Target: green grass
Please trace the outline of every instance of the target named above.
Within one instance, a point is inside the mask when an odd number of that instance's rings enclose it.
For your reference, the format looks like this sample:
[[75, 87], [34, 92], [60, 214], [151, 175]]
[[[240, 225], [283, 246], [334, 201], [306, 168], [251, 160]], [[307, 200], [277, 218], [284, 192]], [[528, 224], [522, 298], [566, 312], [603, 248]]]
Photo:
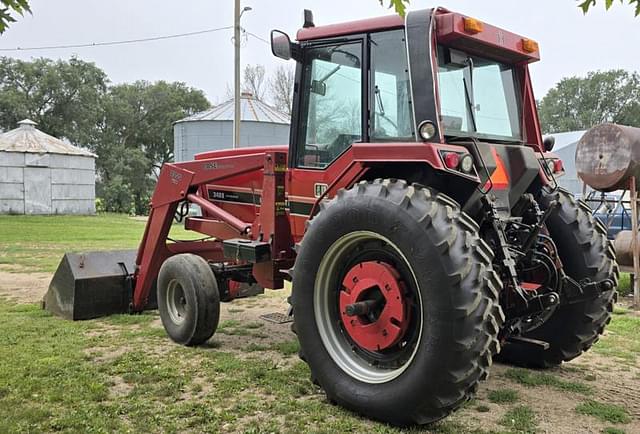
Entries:
[[626, 363], [633, 364], [638, 361], [638, 354], [640, 354], [640, 316], [633, 315], [628, 310], [617, 308], [614, 311], [614, 317], [612, 322], [607, 326], [605, 335], [594, 345], [593, 350], [603, 355], [610, 357], [615, 357]]
[[502, 404], [514, 403], [519, 400], [519, 395], [516, 390], [508, 389], [503, 389], [499, 390], [495, 390], [489, 391], [488, 396], [489, 401], [493, 403]]
[[[83, 251], [123, 249], [135, 249], [139, 245], [145, 226], [145, 222], [133, 219], [125, 215], [113, 214], [102, 214], [94, 216], [18, 216], [0, 215], [0, 263], [20, 267], [18, 271], [51, 272], [55, 270], [63, 254], [70, 251], [78, 252]], [[182, 225], [172, 225], [171, 234], [173, 238], [196, 238], [200, 235], [185, 231]]]
[[[168, 343], [167, 338], [154, 336], [155, 325], [145, 319], [136, 323], [137, 329], [132, 331], [129, 323], [120, 318], [79, 322], [70, 322], [52, 316], [33, 305], [16, 305], [0, 300], [0, 432], [42, 432], [59, 431], [82, 432], [148, 431], [151, 426], [154, 431], [173, 432], [185, 430], [215, 432], [223, 430], [248, 430], [252, 428], [270, 431], [300, 432], [311, 425], [326, 432], [352, 430], [369, 431], [372, 423], [326, 403], [321, 397], [299, 403], [299, 397], [318, 396], [318, 389], [310, 382], [308, 369], [303, 362], [295, 362], [291, 367], [276, 367], [269, 358], [243, 359], [218, 349], [182, 347]], [[391, 428], [375, 424], [375, 430], [381, 432], [397, 432]], [[190, 393], [200, 393], [199, 399], [190, 399]], [[203, 393], [208, 386], [213, 392]], [[154, 315], [141, 315], [139, 319]]]
[[[328, 403], [321, 390], [312, 384], [307, 365], [295, 359], [283, 366], [272, 358], [274, 349], [288, 356], [297, 352], [297, 342], [282, 340], [264, 347], [254, 347], [250, 358], [226, 351], [214, 343], [203, 347], [189, 348], [172, 344], [154, 320], [158, 315], [154, 312], [133, 317], [117, 316], [105, 319], [71, 322], [52, 316], [35, 305], [18, 305], [0, 299], [0, 433], [54, 432], [168, 432], [307, 432], [311, 426], [314, 432], [350, 432], [401, 433], [405, 431], [372, 421]], [[481, 433], [450, 419], [429, 427], [429, 432], [442, 434]], [[236, 327], [243, 327], [242, 323], [230, 322]]]
[[620, 273], [620, 275], [617, 290], [619, 294], [619, 295], [624, 296], [628, 295], [631, 293], [632, 289], [631, 285], [630, 274], [628, 273]]
[[280, 342], [274, 345], [274, 349], [275, 349], [281, 353], [286, 356], [290, 356], [298, 353], [299, 349], [300, 349], [299, 344], [297, 339], [292, 339], [294, 340]]
[[535, 433], [536, 426], [535, 413], [529, 406], [517, 406], [506, 412], [504, 416], [500, 419], [499, 424], [504, 426], [514, 433], [531, 434]]
[[618, 405], [603, 403], [593, 400], [589, 400], [576, 407], [576, 412], [580, 414], [592, 416], [602, 421], [617, 424], [626, 424], [632, 421], [628, 412], [625, 408]]
[[627, 433], [623, 430], [618, 428], [611, 427], [607, 427], [601, 432], [604, 434], [625, 434]]
[[579, 382], [563, 380], [549, 373], [532, 371], [518, 368], [507, 369], [504, 375], [508, 378], [521, 384], [529, 387], [542, 386], [548, 386], [559, 390], [588, 395], [592, 393], [592, 388], [588, 385]]

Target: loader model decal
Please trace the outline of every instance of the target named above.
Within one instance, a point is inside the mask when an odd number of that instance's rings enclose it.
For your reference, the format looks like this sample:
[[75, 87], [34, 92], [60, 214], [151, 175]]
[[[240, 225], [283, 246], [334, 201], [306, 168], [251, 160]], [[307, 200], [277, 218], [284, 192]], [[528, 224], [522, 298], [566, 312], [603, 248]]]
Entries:
[[[234, 203], [238, 204], [260, 206], [261, 202], [261, 196], [259, 195], [248, 192], [240, 192], [221, 190], [208, 189], [208, 196], [209, 200], [221, 202]], [[289, 210], [290, 214], [308, 217], [310, 214], [314, 203], [309, 203], [297, 201], [291, 201], [287, 199], [284, 203], [285, 209]]]

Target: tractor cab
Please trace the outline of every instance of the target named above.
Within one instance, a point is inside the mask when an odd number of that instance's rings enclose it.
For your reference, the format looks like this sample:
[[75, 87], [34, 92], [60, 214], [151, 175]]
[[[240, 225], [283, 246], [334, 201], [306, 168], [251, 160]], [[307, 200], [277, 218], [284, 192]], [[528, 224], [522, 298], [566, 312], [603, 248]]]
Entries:
[[315, 164], [308, 158], [306, 164], [328, 165], [337, 151], [351, 143], [420, 140], [442, 142], [458, 137], [471, 137], [496, 142], [542, 145], [531, 111], [526, 105], [533, 103], [527, 65], [540, 59], [538, 44], [534, 41], [494, 27], [475, 19], [440, 8], [410, 12], [404, 21], [399, 15], [319, 27], [315, 27], [311, 13], [306, 11], [304, 27], [297, 34], [298, 43], [292, 43], [286, 34], [276, 30], [272, 31], [272, 51], [276, 57], [297, 60], [296, 91], [297, 119], [292, 120], [295, 132], [291, 139], [297, 151], [292, 160], [298, 165], [305, 165], [305, 155], [316, 156]]
[[[289, 166], [300, 176], [308, 180], [311, 171], [317, 171], [318, 183], [329, 185], [342, 156], [350, 149], [365, 144], [380, 144], [387, 156], [401, 157], [400, 147], [393, 144], [426, 143], [437, 151], [438, 164], [431, 163], [432, 168], [444, 166], [444, 172], [418, 168], [413, 180], [433, 184], [460, 202], [468, 212], [476, 205], [481, 195], [491, 190], [500, 198], [498, 207], [506, 212], [510, 210], [534, 179], [541, 175], [544, 182], [562, 173], [562, 166], [544, 151], [527, 64], [540, 60], [538, 44], [534, 41], [463, 15], [439, 8], [409, 12], [405, 19], [393, 16], [315, 27], [311, 12], [305, 11], [305, 26], [298, 32], [295, 44], [283, 32], [275, 30], [271, 34], [273, 55], [285, 59], [294, 59], [297, 63], [289, 159]], [[299, 189], [292, 183], [294, 194], [303, 196], [310, 195], [308, 185]], [[383, 166], [370, 171], [381, 178], [388, 175]], [[446, 144], [461, 146], [459, 152], [446, 148]], [[457, 175], [453, 183], [448, 175]]]

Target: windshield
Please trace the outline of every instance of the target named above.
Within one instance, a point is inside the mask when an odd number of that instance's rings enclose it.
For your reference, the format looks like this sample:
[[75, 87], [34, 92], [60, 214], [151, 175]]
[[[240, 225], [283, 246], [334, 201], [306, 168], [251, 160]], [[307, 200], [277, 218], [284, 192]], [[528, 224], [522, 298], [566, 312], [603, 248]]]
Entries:
[[442, 122], [445, 134], [449, 136], [474, 136], [480, 138], [510, 141], [522, 141], [522, 134], [520, 124], [520, 102], [517, 96], [514, 71], [512, 66], [440, 46], [438, 46], [438, 77]]

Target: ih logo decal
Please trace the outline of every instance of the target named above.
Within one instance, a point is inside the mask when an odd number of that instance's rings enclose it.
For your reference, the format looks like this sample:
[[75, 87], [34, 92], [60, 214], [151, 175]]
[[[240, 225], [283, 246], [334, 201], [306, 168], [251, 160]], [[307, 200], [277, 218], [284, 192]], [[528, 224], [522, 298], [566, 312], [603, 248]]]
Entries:
[[328, 185], [323, 183], [315, 183], [314, 186], [314, 194], [316, 198], [320, 197], [321, 196], [327, 191], [328, 187]]

